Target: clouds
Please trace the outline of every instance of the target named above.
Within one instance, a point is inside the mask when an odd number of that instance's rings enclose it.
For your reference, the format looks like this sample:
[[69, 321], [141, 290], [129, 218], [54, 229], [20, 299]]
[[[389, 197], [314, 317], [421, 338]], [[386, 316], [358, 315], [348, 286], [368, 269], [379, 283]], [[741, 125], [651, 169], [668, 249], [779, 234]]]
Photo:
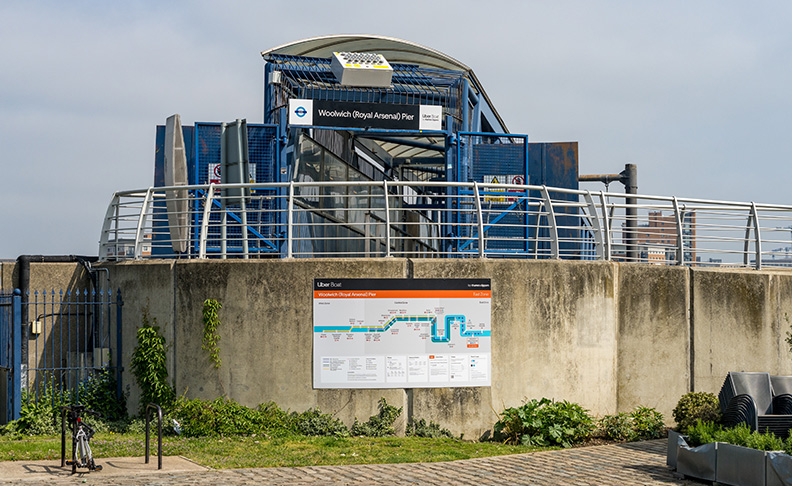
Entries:
[[0, 148], [3, 178], [0, 257], [12, 258], [25, 253], [95, 253], [102, 218], [112, 192], [152, 184], [154, 127], [172, 113], [181, 113], [183, 121], [262, 120], [262, 50], [305, 37], [339, 33], [374, 33], [406, 39], [440, 50], [473, 67], [512, 132], [528, 133], [533, 141], [579, 140], [582, 173], [618, 172], [626, 162], [639, 164], [639, 192], [693, 197], [787, 203], [792, 164], [784, 143], [792, 127], [792, 64], [788, 62], [792, 36], [788, 28], [792, 7], [782, 2], [528, 2], [506, 1], [302, 2], [298, 5], [258, 1], [214, 2], [9, 2], [0, 5]]

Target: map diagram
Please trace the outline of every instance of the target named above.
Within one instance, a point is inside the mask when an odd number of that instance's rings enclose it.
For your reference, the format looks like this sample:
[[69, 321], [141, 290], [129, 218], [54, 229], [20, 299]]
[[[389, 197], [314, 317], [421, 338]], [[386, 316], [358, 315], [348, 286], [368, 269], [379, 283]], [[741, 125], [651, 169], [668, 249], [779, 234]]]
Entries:
[[314, 284], [314, 355], [313, 372], [315, 388], [394, 388], [490, 386], [491, 291], [489, 279], [455, 279], [449, 280], [419, 279], [315, 279]]

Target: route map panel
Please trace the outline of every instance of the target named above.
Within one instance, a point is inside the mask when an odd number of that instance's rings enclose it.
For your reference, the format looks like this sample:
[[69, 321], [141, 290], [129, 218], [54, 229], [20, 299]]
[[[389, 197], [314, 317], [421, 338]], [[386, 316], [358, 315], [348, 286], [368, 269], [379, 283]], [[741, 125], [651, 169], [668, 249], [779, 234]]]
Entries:
[[313, 388], [402, 388], [491, 386], [491, 283], [489, 279], [315, 279], [313, 299]]

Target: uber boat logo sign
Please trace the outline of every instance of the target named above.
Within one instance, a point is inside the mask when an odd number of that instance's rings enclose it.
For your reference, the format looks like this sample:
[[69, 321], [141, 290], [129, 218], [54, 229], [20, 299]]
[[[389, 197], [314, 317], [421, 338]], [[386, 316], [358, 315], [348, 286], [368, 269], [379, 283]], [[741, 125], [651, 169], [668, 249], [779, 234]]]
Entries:
[[313, 100], [299, 99], [289, 99], [289, 110], [288, 123], [292, 125], [313, 125]]
[[442, 130], [442, 106], [430, 105], [420, 105], [420, 115], [419, 130]]
[[442, 106], [414, 105], [403, 105], [379, 103], [363, 103], [293, 99], [289, 101], [289, 125], [307, 125], [346, 128], [393, 129], [442, 131]]

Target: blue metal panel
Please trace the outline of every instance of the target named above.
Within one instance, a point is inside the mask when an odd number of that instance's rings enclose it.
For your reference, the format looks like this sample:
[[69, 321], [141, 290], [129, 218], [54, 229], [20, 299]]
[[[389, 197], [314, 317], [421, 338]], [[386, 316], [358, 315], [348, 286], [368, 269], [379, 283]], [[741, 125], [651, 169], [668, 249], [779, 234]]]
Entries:
[[[206, 184], [210, 183], [209, 164], [220, 164], [220, 123], [196, 123], [195, 126], [183, 126], [188, 169], [188, 179], [191, 184]], [[256, 181], [262, 183], [277, 182], [279, 172], [278, 127], [274, 125], [248, 124], [248, 145], [250, 161]], [[251, 251], [274, 252], [273, 245], [264, 242], [275, 234], [277, 222], [268, 201], [255, 200], [248, 208], [248, 226], [249, 236], [258, 243], [251, 246]], [[152, 240], [152, 256], [172, 255], [164, 202], [158, 200], [154, 205], [154, 234]], [[158, 126], [156, 133], [155, 171], [154, 186], [164, 185], [164, 126]], [[197, 197], [191, 209], [193, 231], [199, 227], [203, 208]], [[229, 240], [241, 240], [241, 228], [235, 227], [229, 235]], [[274, 195], [274, 190], [259, 189], [254, 191], [254, 195], [261, 196]], [[190, 251], [198, 253], [197, 234], [191, 234], [193, 244]], [[219, 250], [219, 243], [206, 248], [211, 253]], [[214, 212], [211, 218], [219, 220], [219, 213]], [[238, 243], [236, 250], [241, 250], [241, 243]], [[235, 214], [230, 214], [231, 220], [235, 220]], [[234, 242], [228, 241], [234, 251]], [[213, 236], [216, 241], [219, 237], [219, 233]]]
[[[486, 176], [518, 176], [518, 181], [499, 180], [500, 183], [528, 183], [526, 150], [527, 136], [470, 132], [459, 132], [455, 173], [457, 182], [491, 182]], [[523, 253], [528, 250], [525, 217], [528, 202], [523, 199], [517, 199], [491, 204], [483, 208], [487, 219], [483, 222], [488, 239], [486, 251]], [[457, 213], [458, 237], [469, 240], [460, 240], [459, 250], [473, 249], [479, 244], [471, 240], [478, 238], [471, 224], [473, 220], [473, 207]], [[515, 226], [493, 228], [486, 226], [497, 222], [501, 224]]]
[[15, 420], [20, 418], [21, 406], [21, 367], [22, 357], [21, 334], [20, 330], [22, 324], [21, 319], [22, 315], [21, 308], [21, 293], [18, 289], [14, 291], [12, 299], [12, 312], [13, 316], [11, 333], [12, 337], [11, 370], [9, 384], [9, 393], [11, 400], [8, 410], [10, 419]]
[[[573, 189], [578, 189], [578, 142], [560, 142], [558, 143], [532, 143], [528, 146], [530, 184]], [[580, 219], [576, 216], [565, 216], [564, 213], [577, 214], [577, 210], [573, 208], [556, 208], [557, 223], [559, 227], [558, 236], [562, 239], [579, 237], [581, 229], [577, 229], [580, 225]], [[530, 239], [535, 242], [542, 238], [549, 237], [545, 222], [539, 222], [546, 227], [539, 227], [537, 235], [533, 233], [533, 228], [537, 227], [538, 214], [534, 213], [529, 215], [529, 226], [532, 232]], [[582, 251], [577, 244], [567, 241], [561, 244], [559, 251], [567, 256], [573, 253], [578, 253]], [[549, 241], [540, 242], [538, 247], [532, 246], [530, 250], [535, 251], [539, 254], [550, 254]], [[563, 199], [573, 202], [578, 202], [576, 195], [555, 193], [550, 195], [555, 199]], [[537, 191], [531, 191], [529, 195], [533, 198], [540, 198], [541, 194]]]

